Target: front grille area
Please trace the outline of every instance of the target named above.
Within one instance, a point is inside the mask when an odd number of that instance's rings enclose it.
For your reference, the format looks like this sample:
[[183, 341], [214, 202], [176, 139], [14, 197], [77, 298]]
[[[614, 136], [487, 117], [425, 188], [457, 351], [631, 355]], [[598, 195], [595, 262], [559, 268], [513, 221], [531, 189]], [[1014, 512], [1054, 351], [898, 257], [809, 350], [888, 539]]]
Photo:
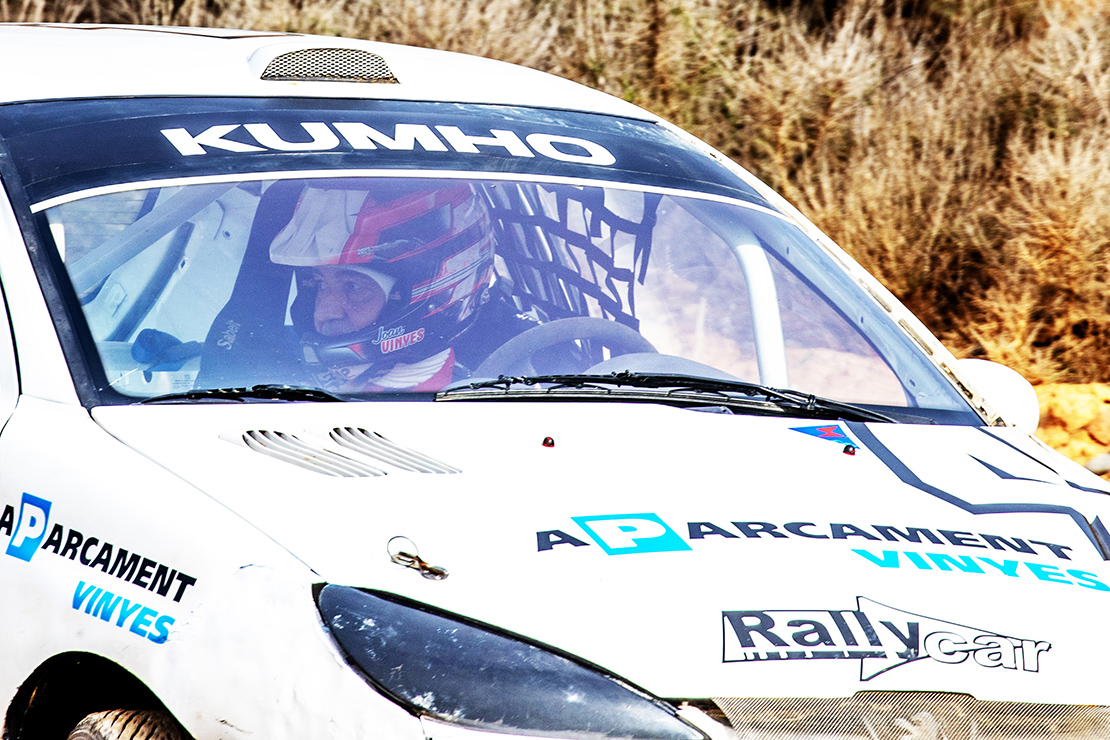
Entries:
[[399, 83], [382, 56], [364, 50], [333, 48], [318, 48], [292, 51], [275, 57], [268, 65], [261, 76], [261, 80], [284, 81], [319, 81], [377, 83]]
[[859, 692], [849, 699], [763, 699], [715, 698], [711, 701], [687, 702], [732, 729], [741, 740], [1110, 740], [1110, 707], [979, 701], [966, 694], [930, 692]]

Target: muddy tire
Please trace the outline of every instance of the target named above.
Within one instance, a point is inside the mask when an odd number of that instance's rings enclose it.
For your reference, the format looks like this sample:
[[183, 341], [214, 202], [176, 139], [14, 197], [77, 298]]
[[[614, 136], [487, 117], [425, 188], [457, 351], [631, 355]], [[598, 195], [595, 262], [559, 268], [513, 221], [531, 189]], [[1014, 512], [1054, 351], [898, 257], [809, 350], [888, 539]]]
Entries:
[[167, 711], [120, 710], [111, 710], [90, 714], [80, 721], [68, 736], [68, 740], [189, 740], [187, 733]]

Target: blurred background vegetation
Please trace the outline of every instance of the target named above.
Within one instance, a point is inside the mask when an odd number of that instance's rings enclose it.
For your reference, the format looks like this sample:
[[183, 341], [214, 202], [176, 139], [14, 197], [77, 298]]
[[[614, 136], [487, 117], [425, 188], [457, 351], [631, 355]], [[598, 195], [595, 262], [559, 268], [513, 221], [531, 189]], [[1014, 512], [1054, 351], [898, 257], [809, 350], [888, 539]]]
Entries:
[[1009, 364], [1035, 383], [1110, 381], [1110, 4], [1102, 0], [0, 0], [0, 20], [169, 24], [231, 27], [351, 36], [479, 54], [525, 65], [576, 80], [642, 105], [710, 142], [784, 194], [909, 305], [958, 355], [984, 357]]

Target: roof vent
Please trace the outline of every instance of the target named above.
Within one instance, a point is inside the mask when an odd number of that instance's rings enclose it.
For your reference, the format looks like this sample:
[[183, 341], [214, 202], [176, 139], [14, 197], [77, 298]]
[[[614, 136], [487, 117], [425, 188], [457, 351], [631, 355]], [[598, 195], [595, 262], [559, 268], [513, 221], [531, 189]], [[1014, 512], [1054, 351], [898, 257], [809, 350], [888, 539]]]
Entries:
[[394, 443], [379, 433], [360, 428], [338, 427], [331, 431], [330, 436], [333, 441], [348, 449], [381, 462], [403, 470], [420, 473], [450, 474], [462, 472], [459, 469], [416, 451]]
[[268, 64], [261, 76], [261, 80], [286, 81], [315, 81], [381, 83], [399, 83], [382, 56], [363, 50], [336, 48], [298, 49], [279, 55]]

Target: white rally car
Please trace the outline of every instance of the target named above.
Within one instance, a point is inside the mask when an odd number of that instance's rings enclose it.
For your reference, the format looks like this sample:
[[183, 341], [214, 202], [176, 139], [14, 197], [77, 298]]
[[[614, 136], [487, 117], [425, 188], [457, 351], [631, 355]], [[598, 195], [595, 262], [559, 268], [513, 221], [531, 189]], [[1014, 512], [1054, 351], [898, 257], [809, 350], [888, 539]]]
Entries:
[[1110, 735], [1108, 490], [1102, 481], [1037, 443], [1031, 389], [998, 365], [957, 363], [895, 299], [781, 198], [706, 145], [641, 109], [557, 78], [492, 61], [362, 41], [190, 29], [0, 26], [0, 263], [5, 331], [0, 332], [0, 574], [0, 684], [7, 740], [90, 738], [497, 740], [506, 736], [571, 740], [1077, 740]]

